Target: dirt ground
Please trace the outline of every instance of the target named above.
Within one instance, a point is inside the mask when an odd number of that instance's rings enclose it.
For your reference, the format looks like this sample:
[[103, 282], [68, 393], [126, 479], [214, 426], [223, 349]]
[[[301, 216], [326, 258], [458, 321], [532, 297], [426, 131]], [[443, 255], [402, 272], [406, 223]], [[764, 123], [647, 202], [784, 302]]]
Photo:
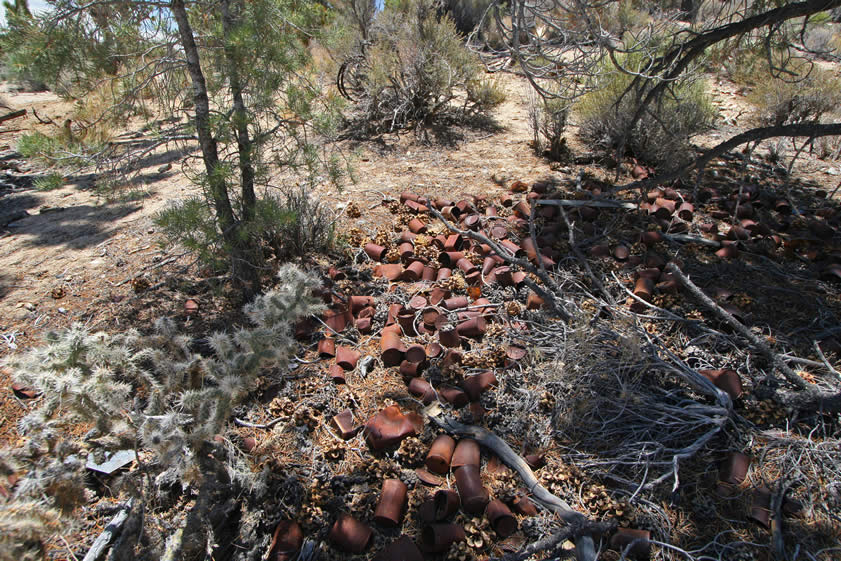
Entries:
[[[174, 248], [163, 247], [152, 216], [172, 202], [197, 191], [179, 170], [185, 153], [162, 151], [144, 167], [125, 198], [95, 190], [95, 177], [88, 173], [70, 175], [64, 187], [50, 191], [35, 190], [33, 180], [46, 172], [14, 153], [16, 139], [27, 130], [49, 130], [53, 125], [41, 125], [31, 112], [60, 123], [71, 107], [50, 93], [24, 94], [5, 93], [11, 107], [29, 109], [27, 118], [5, 123], [0, 130], [0, 220], [0, 252], [0, 358], [36, 344], [45, 332], [80, 321], [94, 329], [118, 331], [161, 314], [172, 315], [198, 333], [231, 312], [200, 283], [191, 257]], [[496, 125], [445, 131], [426, 145], [409, 133], [364, 143], [345, 142], [341, 149], [351, 157], [357, 181], [340, 191], [323, 184], [315, 194], [336, 209], [341, 229], [358, 228], [370, 236], [394, 217], [384, 201], [398, 198], [403, 191], [454, 199], [470, 195], [501, 196], [516, 179], [529, 184], [549, 178], [556, 185], [571, 186], [582, 173], [596, 183], [613, 184], [615, 171], [595, 165], [556, 165], [534, 154], [528, 118], [528, 85], [515, 77], [502, 76], [508, 100], [492, 114]], [[828, 291], [821, 278], [822, 267], [797, 254], [779, 267], [761, 267], [762, 258], [725, 262], [689, 250], [679, 253], [698, 284], [727, 291], [747, 309], [753, 324], [769, 330], [808, 356], [809, 336], [834, 323], [841, 314], [837, 285]], [[838, 161], [823, 161], [807, 153], [794, 168], [795, 195], [813, 210], [836, 205], [837, 198], [815, 198], [815, 193], [836, 194], [841, 166]], [[699, 146], [709, 146], [739, 130], [732, 119], [749, 111], [749, 106], [734, 84], [718, 79], [710, 84], [722, 117], [720, 128], [697, 139]], [[6, 390], [0, 392], [0, 447], [19, 442], [15, 424], [30, 404]], [[635, 243], [628, 233], [640, 224], [630, 219], [618, 219], [608, 243]], [[719, 181], [727, 189], [734, 165], [713, 166], [710, 185]], [[754, 169], [757, 181], [776, 186], [781, 182], [770, 165]], [[182, 309], [187, 297], [201, 301], [203, 318], [188, 318]], [[570, 134], [570, 147], [575, 155], [586, 155], [589, 150]], [[340, 214], [351, 203], [361, 210], [361, 217], [352, 219]], [[630, 166], [623, 166], [617, 184], [630, 182]], [[695, 306], [671, 302], [672, 307], [690, 314]], [[8, 372], [1, 372], [0, 388], [9, 388]], [[779, 311], [782, 305], [792, 310], [781, 318]], [[797, 331], [812, 320], [809, 332]], [[838, 249], [834, 239], [827, 253]], [[277, 182], [292, 180], [279, 174]], [[172, 169], [160, 171], [169, 162]]]

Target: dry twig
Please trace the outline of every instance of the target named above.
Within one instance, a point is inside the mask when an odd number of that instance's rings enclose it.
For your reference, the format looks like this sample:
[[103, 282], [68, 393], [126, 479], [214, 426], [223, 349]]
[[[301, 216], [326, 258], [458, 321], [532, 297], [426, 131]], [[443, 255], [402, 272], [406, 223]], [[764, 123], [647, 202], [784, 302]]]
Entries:
[[821, 392], [813, 387], [791, 369], [781, 356], [773, 351], [768, 344], [753, 333], [733, 316], [717, 304], [686, 276], [672, 261], [666, 266], [666, 270], [674, 275], [692, 296], [743, 337], [778, 370], [783, 374], [787, 381], [803, 392], [798, 396], [778, 396], [787, 404], [802, 408], [809, 408], [820, 409], [830, 412], [836, 412], [841, 411], [841, 393], [829, 394]]
[[[498, 436], [487, 429], [473, 425], [465, 425], [443, 415], [439, 406], [433, 405], [426, 409], [427, 416], [442, 428], [453, 434], [472, 438], [482, 445], [492, 450], [503, 462], [519, 474], [528, 489], [539, 503], [554, 512], [568, 525], [587, 525], [591, 523], [584, 515], [574, 510], [567, 502], [553, 494], [541, 485], [524, 459], [514, 452], [507, 443]], [[579, 561], [595, 561], [596, 557], [594, 542], [591, 535], [582, 533], [575, 538], [576, 554]]]
[[535, 275], [540, 279], [544, 286], [539, 285], [528, 278], [523, 282], [549, 304], [550, 308], [560, 317], [566, 321], [571, 320], [571, 315], [558, 301], [557, 294], [561, 292], [558, 286], [545, 270], [535, 267], [527, 260], [516, 257], [485, 235], [468, 230], [463, 230], [450, 223], [440, 212], [429, 206], [429, 212], [444, 223], [449, 230], [456, 233], [487, 245], [501, 258], [505, 261]]

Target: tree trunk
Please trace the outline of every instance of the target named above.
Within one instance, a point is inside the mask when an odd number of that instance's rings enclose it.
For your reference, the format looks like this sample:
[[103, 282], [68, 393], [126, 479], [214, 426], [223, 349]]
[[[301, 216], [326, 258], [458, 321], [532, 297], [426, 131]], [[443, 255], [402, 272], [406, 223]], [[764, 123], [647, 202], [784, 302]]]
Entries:
[[[171, 9], [177, 23], [193, 88], [195, 108], [195, 124], [207, 176], [208, 188], [214, 205], [217, 222], [230, 255], [232, 278], [243, 300], [249, 299], [258, 289], [258, 278], [252, 240], [242, 232], [241, 222], [235, 217], [228, 192], [228, 188], [219, 159], [217, 143], [212, 133], [210, 123], [210, 106], [206, 83], [201, 66], [198, 51], [183, 0], [172, 0]], [[253, 195], [253, 173], [251, 182]]]
[[241, 186], [242, 212], [242, 220], [246, 223], [253, 220], [255, 213], [256, 199], [254, 187], [254, 170], [252, 160], [253, 144], [248, 131], [248, 115], [243, 98], [242, 86], [238, 69], [238, 64], [242, 63], [242, 57], [238, 57], [236, 50], [230, 40], [235, 23], [241, 9], [241, 4], [237, 3], [235, 16], [231, 11], [230, 0], [223, 0], [221, 4], [222, 12], [223, 31], [225, 44], [224, 49], [230, 88], [233, 97], [234, 121], [234, 128], [236, 132]]

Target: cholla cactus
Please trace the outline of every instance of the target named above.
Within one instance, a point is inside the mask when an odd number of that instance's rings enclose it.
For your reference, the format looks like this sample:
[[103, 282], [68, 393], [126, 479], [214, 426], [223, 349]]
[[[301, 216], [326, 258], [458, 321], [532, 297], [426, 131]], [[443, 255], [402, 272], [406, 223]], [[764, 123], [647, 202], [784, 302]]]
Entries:
[[45, 558], [41, 538], [46, 533], [56, 533], [60, 528], [60, 518], [58, 513], [50, 508], [42, 501], [21, 501], [16, 503], [4, 505], [0, 510], [0, 561], [39, 561]]
[[[169, 478], [194, 483], [204, 475], [199, 460], [205, 458], [214, 436], [223, 432], [234, 408], [250, 394], [263, 367], [285, 367], [295, 348], [290, 326], [303, 316], [319, 311], [322, 306], [313, 293], [320, 286], [317, 278], [291, 265], [280, 268], [278, 287], [258, 297], [243, 309], [253, 324], [230, 333], [218, 332], [207, 337], [215, 356], [204, 357], [192, 351], [189, 337], [179, 332], [175, 323], [167, 319], [157, 320], [151, 336], [132, 331], [122, 334], [90, 333], [80, 325], [48, 336], [46, 345], [9, 360], [16, 380], [43, 393], [42, 405], [21, 421], [21, 430], [30, 437], [30, 453], [17, 455], [27, 464], [29, 474], [17, 487], [36, 496], [58, 481], [82, 481], [61, 472], [82, 473], [87, 452], [75, 449], [61, 434], [68, 423], [87, 422], [95, 426], [84, 438], [84, 446], [95, 453], [142, 446], [156, 453], [155, 469]], [[80, 452], [74, 462], [64, 451]], [[227, 468], [237, 465], [238, 459], [229, 457]]]

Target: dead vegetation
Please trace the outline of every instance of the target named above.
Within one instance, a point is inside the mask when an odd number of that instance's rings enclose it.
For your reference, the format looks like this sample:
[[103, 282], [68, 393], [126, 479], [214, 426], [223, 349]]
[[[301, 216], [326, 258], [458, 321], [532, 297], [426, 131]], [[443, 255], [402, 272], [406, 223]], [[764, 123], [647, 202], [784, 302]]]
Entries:
[[[151, 450], [173, 442], [135, 443], [138, 458], [109, 473], [86, 468], [79, 459], [97, 447], [84, 423], [61, 427], [77, 456], [65, 466], [50, 464], [34, 475], [61, 473], [69, 465], [78, 477], [47, 489], [34, 503], [22, 500], [36, 489], [20, 459], [5, 461], [0, 477], [3, 557], [81, 558], [96, 550], [115, 557], [159, 558], [192, 549], [198, 559], [412, 559], [420, 545], [428, 559], [625, 559], [835, 559], [839, 554], [841, 495], [841, 374], [839, 211], [832, 184], [804, 180], [793, 160], [787, 169], [758, 158], [765, 146], [710, 160], [695, 181], [661, 177], [646, 163], [620, 157], [611, 169], [575, 163], [575, 154], [591, 159], [562, 107], [532, 104], [532, 148], [556, 162], [540, 162], [540, 177], [519, 170], [484, 172], [440, 161], [441, 147], [402, 139], [379, 153], [384, 163], [365, 167], [367, 192], [350, 190], [335, 247], [328, 212], [303, 191], [289, 191], [287, 206], [300, 209], [297, 222], [282, 222], [265, 253], [279, 256], [288, 248], [322, 283], [316, 293], [329, 310], [296, 325], [295, 356], [288, 367], [264, 369], [242, 400], [185, 452], [192, 459], [207, 453], [203, 477], [174, 478]], [[189, 335], [179, 340], [198, 365], [208, 365], [225, 353], [206, 334], [244, 324], [244, 317], [225, 300], [225, 278], [197, 272], [177, 256], [158, 256], [157, 264], [101, 287], [105, 319], [84, 311], [119, 333], [128, 325], [147, 331], [156, 317], [168, 315]], [[488, 514], [469, 512], [457, 466], [440, 473], [419, 472], [432, 445], [443, 433], [474, 438], [484, 446], [475, 470], [486, 499], [499, 499], [516, 531], [508, 533]], [[833, 110], [820, 95], [826, 75], [798, 86], [757, 85], [749, 99], [761, 106], [755, 117], [768, 126], [816, 121]], [[62, 405], [26, 386], [3, 396], [4, 431], [35, 404]], [[398, 479], [405, 488], [396, 526], [382, 522], [381, 489]], [[526, 127], [513, 147], [510, 128], [487, 144], [486, 161], [503, 152], [528, 152]], [[3, 336], [9, 351], [25, 330], [38, 332], [41, 315], [32, 312]], [[437, 491], [459, 489], [463, 509], [435, 515]], [[86, 503], [61, 523], [47, 506], [73, 490], [72, 502]], [[35, 440], [17, 439], [17, 450], [42, 461], [49, 455]], [[155, 387], [141, 387], [131, 397], [132, 411], [150, 404]], [[209, 375], [189, 380], [209, 396], [223, 384]], [[65, 305], [78, 288], [67, 280], [49, 297]], [[777, 152], [816, 163], [799, 143]], [[434, 184], [416, 185], [443, 172], [436, 165], [459, 170]], [[658, 157], [668, 157], [669, 140], [656, 138]], [[438, 551], [444, 522], [454, 541]], [[618, 179], [633, 179], [635, 190], [617, 188]], [[624, 13], [624, 26], [648, 14]], [[188, 540], [198, 526], [207, 543]], [[465, 174], [464, 189], [453, 185], [456, 172]], [[365, 164], [377, 150], [363, 143]], [[101, 530], [114, 517], [114, 537]]]

